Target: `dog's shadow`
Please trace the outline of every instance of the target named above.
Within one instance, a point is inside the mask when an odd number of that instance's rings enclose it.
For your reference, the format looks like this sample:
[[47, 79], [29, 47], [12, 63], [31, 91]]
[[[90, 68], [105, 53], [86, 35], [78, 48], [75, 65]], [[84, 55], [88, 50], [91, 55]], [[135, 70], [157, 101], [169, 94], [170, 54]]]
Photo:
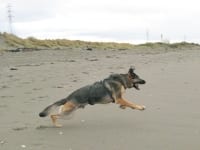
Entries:
[[78, 125], [63, 125], [62, 127], [58, 127], [51, 125], [40, 125], [34, 128], [37, 130], [41, 130], [50, 129], [66, 129], [64, 128], [70, 129], [75, 128], [79, 128], [82, 126]]
[[52, 126], [48, 125], [50, 126], [46, 125], [39, 125], [41, 126], [37, 126], [36, 129], [39, 130], [49, 129], [54, 128], [59, 128], [54, 126], [50, 125]]
[[101, 129], [105, 130], [109, 130], [114, 128], [120, 130], [126, 128], [139, 128], [140, 125], [141, 127], [141, 123], [135, 123], [134, 121], [134, 123], [130, 121], [126, 121], [114, 123], [113, 121], [109, 121], [105, 122], [101, 122], [103, 123], [95, 122], [90, 122], [84, 123], [86, 122], [78, 123], [74, 124], [74, 123], [66, 125], [67, 124], [63, 124], [63, 126], [61, 127], [56, 127], [52, 125], [40, 125], [36, 127], [36, 130], [55, 129], [65, 129], [63, 130], [68, 129], [66, 130], [71, 129], [69, 130], [77, 129], [75, 130], [90, 129], [101, 130]]

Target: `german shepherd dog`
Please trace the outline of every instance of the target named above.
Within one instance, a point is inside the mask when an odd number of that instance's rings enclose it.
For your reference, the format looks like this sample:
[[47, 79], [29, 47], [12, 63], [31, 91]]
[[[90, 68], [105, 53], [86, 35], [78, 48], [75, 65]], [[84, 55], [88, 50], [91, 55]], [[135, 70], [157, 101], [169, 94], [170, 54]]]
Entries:
[[127, 88], [133, 88], [133, 87], [138, 90], [139, 90], [139, 84], [146, 84], [145, 80], [141, 79], [140, 79], [138, 75], [134, 73], [134, 67], [130, 67], [127, 74], [112, 74], [107, 78], [99, 82], [95, 82], [94, 84], [85, 86], [72, 92], [69, 96], [54, 103], [45, 108], [39, 115], [41, 117], [45, 117], [49, 115], [55, 127], [59, 127], [63, 126], [57, 123], [57, 119], [63, 116], [64, 115], [68, 115], [75, 111], [75, 110], [79, 108], [84, 108], [86, 105], [91, 104], [89, 105], [100, 104], [115, 103], [120, 105], [120, 108], [124, 109], [127, 107], [134, 109], [140, 110], [144, 110], [145, 106], [138, 105], [123, 98], [122, 96]]

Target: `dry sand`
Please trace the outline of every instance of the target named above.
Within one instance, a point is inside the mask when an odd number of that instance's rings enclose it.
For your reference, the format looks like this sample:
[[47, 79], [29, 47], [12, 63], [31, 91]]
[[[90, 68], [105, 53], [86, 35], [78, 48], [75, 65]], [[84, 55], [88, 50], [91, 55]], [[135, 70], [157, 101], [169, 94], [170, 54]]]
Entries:
[[[116, 51], [112, 50], [108, 51], [61, 50], [57, 51], [46, 50], [42, 51], [11, 53], [1, 53], [0, 58], [0, 150], [19, 150], [23, 149], [32, 150], [119, 150], [130, 150], [134, 149], [143, 150], [199, 150], [200, 146], [200, 112], [199, 108], [200, 104], [200, 69], [200, 50], [188, 50], [163, 53], [149, 54], [144, 52], [138, 53], [131, 51]], [[61, 128], [53, 128], [49, 118], [39, 118], [38, 113], [49, 104], [66, 96], [75, 89], [102, 79], [106, 77], [111, 73], [125, 73], [128, 69], [130, 65], [135, 65], [137, 74], [148, 82], [146, 85], [140, 86], [141, 90], [137, 91], [133, 89], [127, 90], [125, 97], [130, 100], [140, 104], [144, 104], [147, 108], [144, 112], [129, 109], [121, 110], [114, 104], [89, 106], [82, 110], [78, 110], [75, 115], [71, 120], [59, 120], [64, 126]]]

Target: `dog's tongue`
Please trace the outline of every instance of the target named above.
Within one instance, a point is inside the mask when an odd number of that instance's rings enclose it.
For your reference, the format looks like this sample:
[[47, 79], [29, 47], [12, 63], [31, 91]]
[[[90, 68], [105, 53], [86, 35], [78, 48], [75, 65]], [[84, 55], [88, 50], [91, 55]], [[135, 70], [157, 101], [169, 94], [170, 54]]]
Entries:
[[134, 86], [137, 90], [141, 90], [139, 88], [139, 85], [138, 84], [134, 84]]

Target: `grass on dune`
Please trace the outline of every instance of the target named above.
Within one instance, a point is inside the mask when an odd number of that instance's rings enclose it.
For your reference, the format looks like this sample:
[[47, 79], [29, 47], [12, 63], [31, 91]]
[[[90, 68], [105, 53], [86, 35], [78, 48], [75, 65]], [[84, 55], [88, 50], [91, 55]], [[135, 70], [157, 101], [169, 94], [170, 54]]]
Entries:
[[148, 43], [135, 45], [127, 43], [104, 42], [93, 42], [76, 40], [60, 39], [47, 39], [43, 40], [32, 37], [25, 38], [21, 38], [15, 35], [7, 33], [0, 33], [0, 38], [1, 42], [3, 40], [7, 47], [2, 48], [0, 45], [0, 49], [18, 48], [31, 49], [64, 49], [68, 48], [72, 49], [74, 48], [89, 49], [87, 48], [94, 49], [101, 49], [105, 50], [110, 49], [122, 50], [137, 49], [146, 49], [144, 48], [153, 49], [159, 48], [164, 49], [175, 49], [188, 48], [196, 46], [200, 47], [198, 46], [200, 45], [193, 43], [189, 43], [185, 42], [175, 43], [169, 44], [171, 43], [164, 43], [160, 42], [152, 43]]

